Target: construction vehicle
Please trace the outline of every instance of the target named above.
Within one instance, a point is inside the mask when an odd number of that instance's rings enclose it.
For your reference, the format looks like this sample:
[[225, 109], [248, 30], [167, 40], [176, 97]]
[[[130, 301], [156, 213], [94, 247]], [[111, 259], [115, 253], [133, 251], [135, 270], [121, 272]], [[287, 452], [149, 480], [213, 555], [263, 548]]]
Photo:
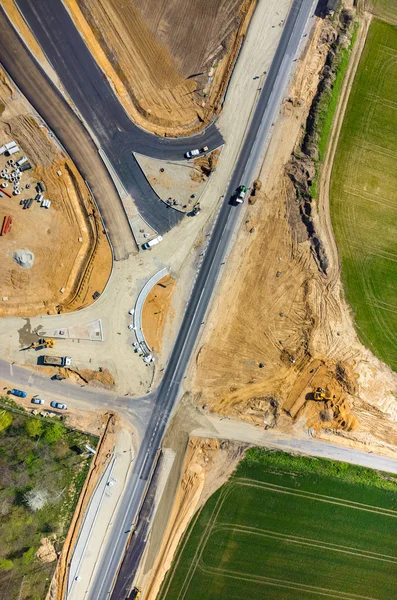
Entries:
[[325, 401], [332, 400], [327, 395], [327, 391], [320, 387], [316, 388], [316, 389], [313, 394], [314, 398], [314, 400], [321, 401], [321, 400]]
[[32, 349], [37, 349], [42, 347], [45, 348], [52, 348], [55, 346], [55, 342], [53, 338], [49, 338], [45, 339], [43, 338], [36, 341], [38, 342], [33, 342], [30, 347]]
[[43, 364], [46, 365], [64, 367], [70, 367], [72, 363], [72, 358], [70, 357], [66, 357], [52, 356], [46, 355], [44, 356], [43, 357]]

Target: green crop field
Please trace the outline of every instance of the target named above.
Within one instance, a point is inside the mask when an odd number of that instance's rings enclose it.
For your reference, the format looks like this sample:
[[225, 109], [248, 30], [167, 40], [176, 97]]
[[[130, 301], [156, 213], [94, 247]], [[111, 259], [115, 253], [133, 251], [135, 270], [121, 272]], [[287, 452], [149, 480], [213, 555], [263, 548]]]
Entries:
[[373, 0], [372, 4], [373, 6], [373, 10], [374, 14], [383, 19], [392, 23], [397, 24], [397, 0]]
[[331, 215], [342, 266], [342, 277], [347, 298], [352, 308], [358, 334], [362, 342], [382, 360], [397, 371], [397, 350], [396, 346], [397, 324], [397, 97], [397, 27], [375, 19], [370, 27], [365, 47], [352, 88], [337, 149], [331, 183]]
[[193, 520], [178, 549], [176, 557], [159, 594], [159, 600], [299, 600], [330, 598], [344, 600], [389, 600], [396, 598], [397, 562], [397, 477], [383, 475], [371, 470], [326, 460], [313, 459], [259, 449], [251, 449], [234, 474], [207, 502]]

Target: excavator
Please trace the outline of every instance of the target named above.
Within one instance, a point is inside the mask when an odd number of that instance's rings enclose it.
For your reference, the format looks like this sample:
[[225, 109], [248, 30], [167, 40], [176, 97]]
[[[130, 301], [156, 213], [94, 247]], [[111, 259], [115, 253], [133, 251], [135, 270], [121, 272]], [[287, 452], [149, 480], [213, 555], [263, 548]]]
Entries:
[[49, 338], [45, 339], [44, 338], [40, 339], [36, 342], [32, 342], [31, 346], [29, 347], [30, 349], [49, 348], [54, 348], [55, 344], [55, 342], [53, 338]]
[[314, 400], [320, 401], [322, 400], [324, 401], [331, 400], [331, 398], [327, 397], [327, 391], [320, 387], [317, 387], [314, 392], [313, 394], [314, 398]]

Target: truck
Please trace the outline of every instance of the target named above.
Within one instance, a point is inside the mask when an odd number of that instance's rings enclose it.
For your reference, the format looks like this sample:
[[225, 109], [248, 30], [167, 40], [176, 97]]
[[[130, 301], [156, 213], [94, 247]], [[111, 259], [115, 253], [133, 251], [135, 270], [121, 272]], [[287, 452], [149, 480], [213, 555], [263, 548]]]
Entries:
[[143, 244], [142, 247], [144, 249], [149, 249], [155, 245], [161, 242], [163, 238], [162, 237], [161, 235], [160, 235], [155, 238]]
[[189, 159], [201, 155], [199, 154], [204, 153], [208, 151], [208, 146], [205, 146], [201, 149], [196, 149], [189, 151], [185, 153], [185, 158]]
[[243, 185], [241, 185], [237, 188], [236, 193], [236, 198], [235, 196], [236, 203], [241, 204], [244, 202], [244, 199], [247, 192], [247, 187]]
[[70, 357], [66, 357], [52, 356], [47, 355], [43, 356], [43, 364], [45, 365], [56, 366], [67, 367], [71, 366], [72, 362], [72, 358]]

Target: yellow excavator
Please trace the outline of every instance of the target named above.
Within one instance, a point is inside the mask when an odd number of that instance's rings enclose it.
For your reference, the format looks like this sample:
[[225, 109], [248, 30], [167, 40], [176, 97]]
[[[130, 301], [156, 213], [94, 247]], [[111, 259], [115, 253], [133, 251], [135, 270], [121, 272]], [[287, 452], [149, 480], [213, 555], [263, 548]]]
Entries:
[[325, 400], [330, 400], [330, 398], [326, 396], [327, 391], [320, 387], [319, 387], [315, 389], [313, 396], [314, 396], [314, 400], [320, 401], [322, 400], [327, 401]]
[[45, 339], [43, 338], [36, 341], [38, 342], [33, 342], [30, 347], [31, 349], [46, 348], [54, 348], [55, 344], [55, 342], [53, 338], [49, 338]]

